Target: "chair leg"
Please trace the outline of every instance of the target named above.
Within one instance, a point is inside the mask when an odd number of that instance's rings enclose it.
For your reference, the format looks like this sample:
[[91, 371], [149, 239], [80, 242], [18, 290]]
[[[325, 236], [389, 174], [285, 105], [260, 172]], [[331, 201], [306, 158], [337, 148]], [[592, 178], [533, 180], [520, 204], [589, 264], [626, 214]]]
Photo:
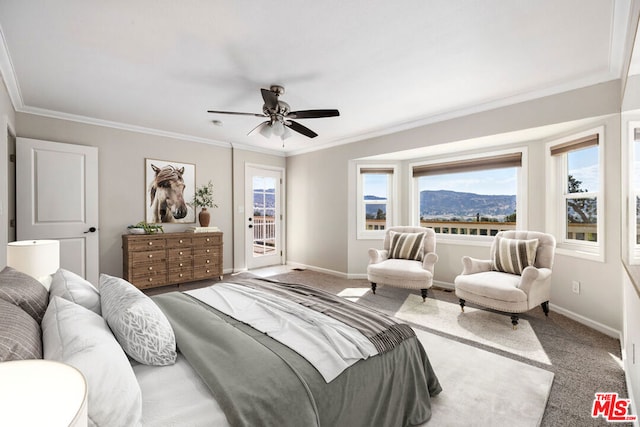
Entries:
[[429, 290], [425, 289], [421, 289], [421, 295], [423, 299], [423, 302], [425, 302], [427, 297], [427, 291]]
[[461, 307], [461, 311], [464, 312], [464, 308], [465, 304], [466, 301], [463, 299], [459, 299], [459, 303]]
[[513, 327], [514, 330], [518, 329], [517, 328], [518, 321], [519, 317], [518, 314], [514, 313], [511, 316], [511, 320]]
[[376, 293], [376, 289], [377, 285], [376, 283], [371, 282], [371, 287], [373, 295], [374, 294]]
[[541, 306], [546, 317], [548, 317], [549, 313], [549, 301], [546, 301], [542, 303]]

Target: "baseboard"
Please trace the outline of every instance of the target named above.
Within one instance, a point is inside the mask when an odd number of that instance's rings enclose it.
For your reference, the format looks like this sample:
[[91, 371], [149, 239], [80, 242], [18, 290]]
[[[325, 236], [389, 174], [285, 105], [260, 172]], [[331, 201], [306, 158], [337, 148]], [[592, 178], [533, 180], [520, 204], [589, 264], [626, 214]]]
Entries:
[[345, 273], [309, 265], [299, 263], [290, 261], [286, 261], [286, 265], [295, 268], [300, 268], [327, 274], [347, 279], [350, 277]]
[[367, 275], [366, 273], [362, 273], [360, 274], [347, 274], [347, 278], [350, 279], [361, 279], [365, 280], [367, 279]]
[[554, 311], [580, 323], [598, 331], [613, 338], [620, 340], [622, 342], [622, 332], [615, 329], [590, 319], [554, 304], [550, 303], [549, 305], [551, 311]]
[[443, 288], [449, 290], [455, 290], [455, 288], [454, 284], [447, 282], [433, 280], [433, 286], [438, 286], [436, 287]]

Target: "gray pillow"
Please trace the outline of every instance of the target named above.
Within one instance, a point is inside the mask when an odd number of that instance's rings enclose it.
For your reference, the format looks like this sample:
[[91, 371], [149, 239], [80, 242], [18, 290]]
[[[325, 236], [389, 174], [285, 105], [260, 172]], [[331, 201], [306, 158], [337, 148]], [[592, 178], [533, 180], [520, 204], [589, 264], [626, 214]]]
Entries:
[[101, 316], [100, 295], [97, 289], [89, 282], [80, 276], [70, 271], [60, 268], [53, 276], [51, 285], [49, 291], [49, 299], [52, 300], [55, 295], [80, 305], [100, 315]]
[[493, 259], [493, 269], [499, 271], [513, 274], [520, 275], [526, 267], [534, 265], [538, 244], [538, 239], [525, 240], [496, 237], [495, 246], [495, 251]]
[[157, 305], [147, 296], [138, 289], [124, 279], [101, 274], [99, 288], [101, 299], [102, 314], [123, 349], [130, 357], [143, 364], [162, 366], [175, 363], [176, 357], [176, 345], [174, 332], [167, 318]]
[[19, 307], [0, 298], [0, 362], [25, 359], [42, 359], [41, 328], [34, 318]]
[[88, 384], [88, 411], [89, 425], [102, 426], [112, 425], [117, 426], [141, 426], [142, 408], [141, 391], [129, 361], [113, 336], [103, 318], [81, 306], [59, 297], [53, 297], [42, 321], [44, 359], [59, 361], [73, 366], [82, 372]]
[[40, 324], [48, 303], [48, 293], [44, 286], [36, 279], [11, 267], [7, 266], [0, 273], [0, 298], [13, 304], [21, 308], [35, 319]]

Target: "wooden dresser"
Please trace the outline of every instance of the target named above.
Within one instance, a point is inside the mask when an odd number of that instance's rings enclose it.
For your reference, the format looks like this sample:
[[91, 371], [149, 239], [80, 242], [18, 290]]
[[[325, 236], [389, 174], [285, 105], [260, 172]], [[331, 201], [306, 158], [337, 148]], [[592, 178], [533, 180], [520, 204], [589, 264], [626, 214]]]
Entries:
[[122, 236], [123, 252], [123, 275], [125, 279], [140, 289], [183, 283], [212, 278], [222, 278], [223, 272], [223, 232], [195, 233], [179, 232], [181, 233], [163, 233], [147, 235], [126, 234]]

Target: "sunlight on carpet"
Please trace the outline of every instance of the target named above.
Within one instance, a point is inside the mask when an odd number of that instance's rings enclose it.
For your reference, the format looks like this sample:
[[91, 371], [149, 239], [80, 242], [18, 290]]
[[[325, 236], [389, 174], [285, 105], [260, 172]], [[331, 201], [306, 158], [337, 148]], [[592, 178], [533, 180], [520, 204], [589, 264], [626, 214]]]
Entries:
[[356, 302], [363, 296], [369, 292], [369, 288], [364, 288], [346, 288], [338, 293], [337, 295], [354, 302]]
[[425, 303], [420, 296], [412, 294], [408, 296], [398, 311], [394, 314], [397, 318], [462, 338], [466, 339], [549, 365], [551, 362], [528, 321], [520, 319], [517, 330], [513, 330], [509, 316], [466, 306], [463, 314], [459, 305], [428, 298]]

